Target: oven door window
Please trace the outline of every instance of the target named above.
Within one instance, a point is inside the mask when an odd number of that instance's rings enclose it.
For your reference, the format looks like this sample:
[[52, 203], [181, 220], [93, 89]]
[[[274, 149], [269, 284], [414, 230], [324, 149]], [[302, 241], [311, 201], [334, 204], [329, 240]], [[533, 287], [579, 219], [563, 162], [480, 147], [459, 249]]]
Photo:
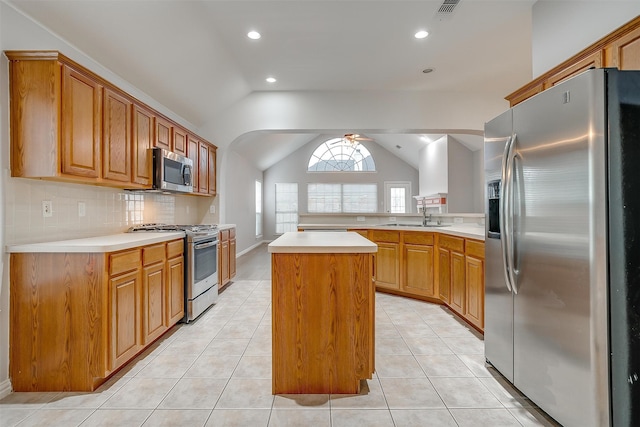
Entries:
[[218, 242], [199, 242], [194, 245], [194, 274], [195, 282], [200, 281], [212, 275], [217, 273], [217, 252]]

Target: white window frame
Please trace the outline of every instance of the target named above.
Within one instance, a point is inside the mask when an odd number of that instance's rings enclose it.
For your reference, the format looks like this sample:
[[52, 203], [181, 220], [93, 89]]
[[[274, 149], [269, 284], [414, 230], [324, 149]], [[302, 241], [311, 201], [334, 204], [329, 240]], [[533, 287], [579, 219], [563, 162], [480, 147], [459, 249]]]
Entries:
[[[378, 187], [378, 183], [307, 183], [307, 212], [312, 213], [374, 213], [378, 212], [378, 196], [377, 198]], [[375, 197], [369, 209], [359, 210], [348, 209], [348, 204], [345, 203], [344, 187], [352, 185], [367, 185], [375, 187], [375, 191], [372, 193]], [[312, 186], [326, 186], [328, 191], [328, 197], [324, 202], [316, 203], [314, 198], [315, 194], [312, 190]], [[326, 209], [327, 204], [332, 205], [330, 209]], [[317, 207], [326, 207], [323, 209], [317, 209]]]
[[[275, 234], [282, 234], [288, 231], [297, 231], [298, 217], [298, 199], [299, 195], [298, 188], [298, 183], [276, 183], [275, 186]], [[279, 198], [284, 196], [284, 194], [278, 190], [280, 186], [284, 192], [284, 189], [288, 186], [295, 186], [295, 202], [288, 203], [284, 208], [283, 204]], [[288, 193], [293, 193], [293, 191], [289, 191]]]
[[384, 211], [391, 214], [391, 188], [405, 188], [405, 213], [413, 213], [413, 204], [414, 204], [411, 191], [411, 181], [384, 181]]
[[255, 180], [255, 210], [256, 218], [255, 233], [255, 237], [258, 238], [262, 236], [262, 182], [259, 180]]

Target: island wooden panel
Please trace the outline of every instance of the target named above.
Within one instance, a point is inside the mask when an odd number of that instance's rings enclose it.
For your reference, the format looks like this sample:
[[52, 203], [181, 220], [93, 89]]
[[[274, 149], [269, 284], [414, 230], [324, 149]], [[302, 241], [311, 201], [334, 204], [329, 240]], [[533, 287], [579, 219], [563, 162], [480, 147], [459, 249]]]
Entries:
[[303, 254], [273, 253], [272, 257], [273, 375], [273, 394], [294, 393], [359, 393], [361, 379], [371, 378], [374, 370], [374, 305], [375, 293], [372, 281], [372, 263], [370, 254]]

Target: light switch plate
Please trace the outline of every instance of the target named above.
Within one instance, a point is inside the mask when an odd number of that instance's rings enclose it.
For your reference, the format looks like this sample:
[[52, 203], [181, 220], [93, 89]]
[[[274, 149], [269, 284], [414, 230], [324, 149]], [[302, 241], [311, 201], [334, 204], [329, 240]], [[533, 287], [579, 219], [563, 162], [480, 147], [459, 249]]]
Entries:
[[45, 217], [52, 217], [53, 213], [52, 212], [52, 202], [48, 200], [44, 200], [43, 202], [42, 200], [42, 216]]
[[396, 217], [389, 217], [389, 221], [396, 221]]
[[79, 202], [78, 203], [78, 215], [79, 217], [83, 217], [86, 216], [86, 203], [81, 201]]
[[209, 209], [209, 213], [214, 214], [215, 214], [216, 209], [214, 204], [210, 205]]
[[358, 222], [363, 222], [365, 221], [365, 217], [363, 216], [357, 216], [357, 218], [356, 218]]

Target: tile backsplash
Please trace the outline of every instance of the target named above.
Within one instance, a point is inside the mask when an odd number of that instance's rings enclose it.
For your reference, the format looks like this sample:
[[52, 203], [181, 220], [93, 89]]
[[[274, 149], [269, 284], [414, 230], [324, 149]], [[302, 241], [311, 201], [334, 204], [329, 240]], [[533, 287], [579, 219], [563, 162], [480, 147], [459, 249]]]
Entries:
[[[208, 206], [214, 199], [182, 195], [169, 195], [154, 193], [135, 193], [112, 188], [18, 178], [6, 178], [5, 195], [5, 244], [29, 243], [90, 237], [124, 232], [133, 225], [145, 223], [194, 224], [202, 223], [206, 220], [213, 222], [217, 220], [199, 211], [208, 212]], [[52, 213], [51, 217], [43, 217], [42, 201], [51, 201]], [[82, 202], [84, 206], [84, 216], [80, 216]], [[199, 206], [199, 202], [207, 207]]]

